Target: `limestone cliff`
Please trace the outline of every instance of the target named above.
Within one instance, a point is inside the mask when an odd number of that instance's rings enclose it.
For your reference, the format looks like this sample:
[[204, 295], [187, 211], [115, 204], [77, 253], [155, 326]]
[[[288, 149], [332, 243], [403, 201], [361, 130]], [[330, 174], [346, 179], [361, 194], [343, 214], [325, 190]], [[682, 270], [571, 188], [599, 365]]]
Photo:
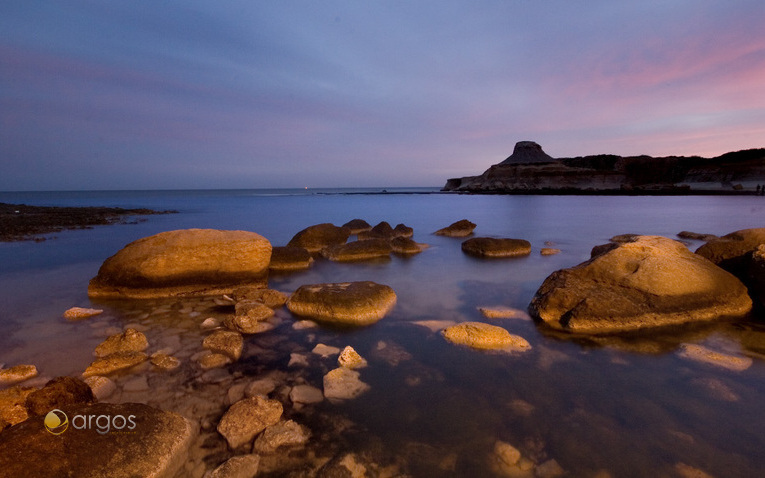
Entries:
[[513, 154], [498, 164], [493, 165], [481, 175], [449, 179], [442, 190], [482, 193], [577, 193], [646, 194], [678, 194], [756, 192], [758, 185], [765, 185], [765, 149], [752, 149], [729, 153], [713, 158], [671, 156], [667, 157], [601, 155], [567, 158], [553, 158], [545, 153], [539, 144], [529, 141], [523, 141], [516, 144]]

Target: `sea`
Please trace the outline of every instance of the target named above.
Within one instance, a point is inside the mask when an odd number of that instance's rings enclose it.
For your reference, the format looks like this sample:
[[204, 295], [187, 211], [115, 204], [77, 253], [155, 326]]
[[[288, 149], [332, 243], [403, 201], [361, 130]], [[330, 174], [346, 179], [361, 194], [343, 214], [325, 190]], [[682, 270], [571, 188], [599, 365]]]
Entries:
[[[39, 386], [53, 376], [81, 374], [93, 359], [93, 349], [110, 334], [132, 325], [147, 334], [151, 352], [163, 349], [182, 359], [181, 368], [164, 373], [148, 367], [112, 377], [118, 389], [106, 401], [138, 401], [183, 414], [200, 423], [200, 435], [180, 476], [202, 476], [233, 455], [214, 428], [226, 408], [242, 395], [248, 383], [267, 377], [277, 383], [270, 396], [284, 402], [285, 416], [309, 428], [312, 437], [304, 448], [261, 463], [268, 476], [288, 476], [290, 463], [313, 459], [317, 463], [346, 452], [365, 465], [369, 476], [473, 476], [692, 477], [759, 477], [765, 469], [765, 317], [757, 314], [742, 320], [635, 336], [593, 340], [550, 334], [524, 314], [538, 288], [550, 273], [589, 260], [591, 248], [625, 232], [673, 237], [682, 230], [721, 235], [744, 228], [765, 227], [765, 198], [754, 196], [624, 196], [468, 195], [439, 192], [437, 188], [379, 188], [375, 189], [299, 189], [42, 192], [0, 192], [0, 202], [50, 206], [107, 206], [178, 211], [172, 214], [131, 217], [126, 223], [48, 234], [45, 241], [0, 242], [0, 365], [36, 364], [41, 376], [29, 382]], [[369, 280], [393, 287], [398, 299], [393, 311], [377, 324], [359, 329], [299, 328], [287, 309], [278, 310], [273, 330], [246, 337], [242, 359], [219, 370], [203, 371], [193, 360], [206, 333], [198, 326], [207, 316], [222, 317], [231, 311], [199, 301], [91, 301], [86, 288], [103, 261], [134, 240], [168, 230], [202, 228], [255, 231], [279, 247], [309, 225], [328, 222], [340, 225], [354, 218], [413, 227], [415, 241], [431, 246], [418, 255], [355, 263], [335, 263], [320, 258], [306, 271], [270, 275], [269, 287], [288, 293], [305, 284]], [[370, 364], [358, 372], [370, 389], [353, 400], [303, 405], [290, 403], [289, 390], [298, 383], [322, 388], [322, 376], [336, 366], [337, 355], [324, 357], [311, 352], [318, 343], [340, 348], [350, 345]], [[438, 331], [440, 325], [468, 321], [490, 322], [526, 339], [532, 349], [522, 353], [486, 352], [449, 344]], [[462, 218], [476, 223], [475, 236], [520, 238], [530, 241], [533, 253], [521, 258], [481, 260], [463, 254], [460, 239], [438, 236], [432, 233]], [[751, 367], [738, 371], [687, 359], [679, 353], [683, 344], [698, 344], [726, 354], [753, 359]], [[104, 314], [79, 322], [67, 322], [61, 314], [72, 306], [104, 308]], [[479, 307], [518, 308], [517, 318], [484, 319]], [[514, 464], [502, 464], [501, 443], [519, 450], [521, 459]], [[559, 255], [542, 256], [542, 247], [560, 248]], [[702, 242], [685, 240], [692, 251]]]

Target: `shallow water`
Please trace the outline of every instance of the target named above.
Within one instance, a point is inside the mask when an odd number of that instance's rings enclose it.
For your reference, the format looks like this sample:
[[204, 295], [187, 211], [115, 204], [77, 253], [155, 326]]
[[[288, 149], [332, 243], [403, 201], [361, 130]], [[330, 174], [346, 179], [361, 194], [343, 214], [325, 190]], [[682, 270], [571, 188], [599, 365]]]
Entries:
[[[134, 324], [148, 336], [151, 352], [168, 347], [184, 364], [173, 372], [157, 372], [149, 367], [113, 378], [120, 389], [106, 401], [141, 401], [197, 419], [203, 429], [184, 475], [199, 476], [231, 456], [214, 428], [238, 387], [271, 374], [280, 385], [271, 396], [283, 399], [286, 415], [311, 428], [313, 436], [307, 449], [294, 453], [295, 464], [350, 450], [389, 475], [399, 472], [415, 476], [491, 476], [491, 454], [497, 439], [511, 444], [537, 465], [554, 460], [571, 476], [678, 476], [683, 466], [717, 476], [756, 476], [765, 467], [762, 402], [765, 397], [765, 329], [762, 318], [611, 342], [576, 341], [547, 334], [529, 320], [505, 319], [490, 321], [528, 339], [533, 349], [522, 354], [484, 353], [449, 345], [438, 333], [412, 323], [423, 320], [484, 321], [477, 306], [502, 306], [525, 309], [539, 285], [552, 271], [587, 260], [591, 248], [623, 232], [672, 236], [683, 230], [717, 234], [763, 225], [765, 199], [754, 197], [654, 197], [490, 196], [387, 194], [365, 195], [278, 191], [200, 191], [60, 193], [0, 193], [0, 201], [45, 205], [96, 205], [180, 210], [179, 214], [148, 217], [145, 222], [58, 233], [50, 241], [0, 244], [0, 364], [35, 363], [43, 377], [80, 374], [92, 360], [92, 350], [108, 335]], [[285, 309], [278, 311], [274, 331], [246, 337], [243, 359], [222, 369], [204, 372], [189, 358], [202, 350], [199, 323], [207, 317], [223, 317], [230, 312], [207, 301], [115, 301], [92, 303], [87, 297], [87, 284], [103, 260], [132, 240], [166, 230], [191, 227], [252, 230], [281, 246], [305, 226], [322, 222], [343, 223], [358, 216], [373, 224], [383, 220], [414, 227], [416, 240], [432, 246], [416, 257], [344, 265], [319, 259], [309, 271], [271, 276], [270, 287], [289, 292], [306, 283], [371, 280], [391, 286], [399, 296], [396, 308], [381, 323], [360, 330], [292, 329], [293, 319]], [[360, 376], [372, 389], [355, 400], [294, 408], [286, 396], [290, 387], [304, 382], [321, 388], [322, 376], [336, 365], [336, 357], [322, 358], [310, 352], [318, 342], [341, 348], [351, 344], [370, 364]], [[433, 231], [465, 217], [478, 224], [476, 235], [523, 238], [532, 242], [532, 254], [524, 258], [486, 261], [467, 257], [460, 250], [461, 240], [431, 235]], [[720, 351], [754, 358], [753, 366], [740, 373], [686, 360], [676, 354], [680, 343], [698, 343]], [[105, 309], [104, 315], [69, 324], [60, 315], [71, 306], [94, 306]], [[279, 475], [291, 461], [282, 456], [263, 465]], [[538, 255], [547, 240], [563, 251], [554, 257]], [[292, 353], [304, 354], [308, 366], [288, 366]]]

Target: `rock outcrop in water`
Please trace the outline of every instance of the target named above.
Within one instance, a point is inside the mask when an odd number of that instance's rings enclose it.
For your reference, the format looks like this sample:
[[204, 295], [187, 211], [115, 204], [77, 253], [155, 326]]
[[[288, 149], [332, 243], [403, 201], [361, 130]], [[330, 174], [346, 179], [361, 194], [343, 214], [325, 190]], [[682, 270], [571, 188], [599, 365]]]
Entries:
[[534, 317], [553, 329], [582, 334], [603, 334], [639, 330], [671, 325], [744, 316], [751, 310], [752, 302], [745, 287], [737, 278], [697, 254], [691, 253], [683, 244], [667, 238], [655, 236], [620, 237], [623, 242], [596, 247], [590, 260], [572, 268], [556, 271], [546, 279], [533, 298], [529, 310]]
[[600, 155], [568, 158], [553, 158], [545, 153], [540, 145], [531, 141], [523, 141], [516, 144], [513, 154], [503, 161], [492, 166], [481, 175], [449, 179], [442, 190], [478, 193], [599, 193], [624, 194], [673, 194], [757, 192], [757, 185], [765, 184], [765, 149], [752, 149], [728, 153], [712, 158], [672, 156], [668, 157]]

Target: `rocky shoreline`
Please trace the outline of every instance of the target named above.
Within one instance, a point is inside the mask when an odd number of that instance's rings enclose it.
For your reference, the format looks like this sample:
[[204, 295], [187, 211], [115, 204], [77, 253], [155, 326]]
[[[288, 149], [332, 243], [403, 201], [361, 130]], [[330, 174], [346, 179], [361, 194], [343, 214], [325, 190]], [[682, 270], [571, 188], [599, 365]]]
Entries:
[[[23, 204], [16, 204], [0, 203], [0, 241], [6, 242], [30, 240], [41, 241], [47, 239], [42, 235], [75, 229], [87, 229], [97, 225], [128, 224], [133, 216], [142, 216], [160, 214], [176, 213], [178, 211], [159, 211], [143, 208], [133, 209], [102, 207], [65, 207], [31, 206]], [[141, 221], [142, 217], [134, 220]]]

